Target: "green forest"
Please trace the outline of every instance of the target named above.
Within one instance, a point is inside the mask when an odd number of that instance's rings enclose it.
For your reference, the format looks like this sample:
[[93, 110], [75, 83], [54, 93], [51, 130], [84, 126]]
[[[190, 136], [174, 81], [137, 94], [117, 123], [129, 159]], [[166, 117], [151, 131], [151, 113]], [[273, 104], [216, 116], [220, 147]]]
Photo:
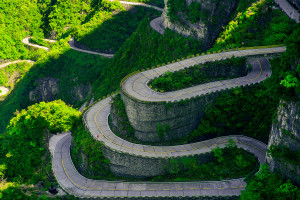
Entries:
[[[209, 49], [205, 49], [202, 41], [191, 37], [185, 37], [167, 28], [162, 36], [150, 27], [150, 21], [162, 15], [160, 11], [142, 6], [125, 6], [118, 1], [100, 0], [9, 0], [0, 2], [0, 65], [14, 60], [32, 60], [32, 63], [20, 62], [0, 69], [0, 85], [9, 89], [9, 93], [1, 96], [0, 89], [0, 199], [7, 200], [23, 199], [27, 200], [60, 199], [70, 200], [79, 198], [69, 194], [62, 196], [50, 195], [47, 191], [52, 184], [59, 188], [59, 184], [55, 179], [52, 168], [51, 154], [48, 147], [50, 137], [71, 130], [72, 138], [71, 156], [77, 170], [83, 162], [89, 163], [88, 172], [81, 172], [86, 177], [99, 180], [151, 181], [180, 181], [219, 180], [246, 177], [247, 186], [238, 199], [261, 200], [267, 199], [294, 200], [299, 199], [300, 194], [299, 185], [277, 173], [270, 172], [268, 164], [259, 166], [256, 158], [250, 153], [237, 148], [232, 142], [224, 149], [216, 148], [212, 149], [212, 161], [200, 165], [194, 157], [185, 157], [180, 160], [170, 159], [171, 174], [143, 179], [128, 178], [115, 175], [109, 170], [110, 161], [103, 155], [103, 144], [95, 140], [85, 128], [82, 120], [83, 114], [78, 110], [85, 102], [98, 101], [120, 90], [120, 82], [127, 75], [136, 71], [142, 71], [194, 56], [254, 47], [274, 45], [286, 46], [286, 52], [275, 58], [270, 59], [272, 75], [263, 82], [250, 87], [235, 88], [217, 98], [214, 104], [207, 106], [204, 117], [200, 121], [196, 129], [187, 136], [178, 140], [156, 145], [187, 144], [227, 135], [244, 135], [268, 144], [272, 124], [276, 123], [279, 101], [296, 102], [299, 107], [300, 97], [300, 26], [279, 9], [273, 0], [239, 0], [228, 24], [223, 27], [221, 32]], [[168, 72], [148, 84], [154, 91], [167, 92], [214, 81], [239, 77], [243, 69], [252, 70], [246, 63], [245, 58], [233, 58], [199, 65], [173, 73]], [[199, 3], [195, 2], [186, 7], [183, 0], [169, 0], [168, 5], [172, 7], [167, 15], [175, 22], [179, 12], [187, 13], [187, 20], [194, 22], [208, 17], [208, 12], [198, 12]], [[284, 147], [271, 147], [268, 151], [272, 156], [299, 167], [299, 152]], [[137, 143], [143, 143], [135, 138], [126, 113], [124, 104], [119, 95], [114, 99], [114, 104], [122, 119], [124, 129], [130, 131], [130, 136], [124, 139]], [[115, 57], [111, 58], [72, 50], [68, 43], [72, 37], [80, 44], [91, 50], [103, 53], [113, 53]], [[164, 0], [126, 0], [132, 2], [139, 2], [164, 8]], [[49, 51], [28, 46], [21, 41], [27, 37], [32, 37], [29, 42], [50, 48]], [[217, 70], [237, 70], [236, 75], [228, 74], [216, 76]], [[52, 43], [45, 41], [44, 38], [56, 40]], [[83, 153], [85, 157], [79, 157]]]

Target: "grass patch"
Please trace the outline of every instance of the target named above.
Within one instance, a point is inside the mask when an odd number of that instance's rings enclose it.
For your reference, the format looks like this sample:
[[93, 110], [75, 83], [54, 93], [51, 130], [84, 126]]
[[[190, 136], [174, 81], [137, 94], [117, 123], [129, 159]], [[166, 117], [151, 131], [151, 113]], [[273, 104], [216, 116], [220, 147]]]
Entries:
[[45, 38], [32, 37], [29, 39], [29, 43], [30, 41], [31, 43], [46, 47], [47, 47], [49, 48], [51, 44], [52, 43], [43, 39]]

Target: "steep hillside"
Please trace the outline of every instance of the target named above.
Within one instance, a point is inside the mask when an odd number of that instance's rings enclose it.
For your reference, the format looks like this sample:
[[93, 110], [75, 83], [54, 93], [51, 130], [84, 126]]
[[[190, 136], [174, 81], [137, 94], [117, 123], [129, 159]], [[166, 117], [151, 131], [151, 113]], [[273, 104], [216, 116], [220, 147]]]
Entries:
[[21, 43], [22, 39], [28, 35], [35, 35], [35, 34], [43, 36], [43, 32], [41, 27], [43, 23], [42, 20], [42, 15], [40, 12], [38, 5], [35, 0], [10, 0], [8, 1], [1, 1], [0, 4], [0, 41], [0, 59], [25, 59], [29, 57], [29, 53], [26, 47]]

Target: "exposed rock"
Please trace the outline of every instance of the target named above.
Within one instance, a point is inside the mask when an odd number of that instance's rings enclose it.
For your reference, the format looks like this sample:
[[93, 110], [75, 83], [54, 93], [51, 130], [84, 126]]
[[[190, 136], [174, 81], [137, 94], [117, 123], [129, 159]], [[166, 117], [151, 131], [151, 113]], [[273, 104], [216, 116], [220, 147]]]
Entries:
[[57, 98], [55, 98], [59, 91], [59, 80], [54, 78], [46, 77], [48, 78], [44, 78], [36, 80], [36, 82], [37, 88], [36, 86], [35, 90], [29, 92], [29, 97], [30, 101], [39, 102], [43, 101], [47, 102], [55, 100]]
[[81, 85], [74, 86], [71, 92], [72, 92], [73, 100], [76, 101], [81, 101], [85, 99], [90, 93], [92, 89], [92, 87], [89, 83], [89, 85], [85, 85], [81, 84]]
[[[280, 103], [277, 114], [277, 121], [274, 121], [273, 123], [269, 140], [268, 149], [271, 145], [279, 147], [286, 147], [291, 150], [295, 152], [300, 150], [300, 103], [288, 102], [281, 100]], [[266, 159], [270, 166], [270, 170], [273, 172], [277, 171], [286, 178], [288, 178], [298, 183], [299, 185], [300, 181], [299, 177], [300, 175], [300, 166], [291, 163], [285, 162], [280, 158], [275, 158], [270, 155], [268, 155]]]
[[199, 12], [204, 13], [208, 13], [208, 16], [195, 23], [192, 23], [186, 20], [186, 14], [179, 12], [178, 13], [181, 22], [171, 22], [170, 18], [167, 16], [168, 10], [168, 3], [167, 5], [168, 0], [164, 0], [165, 2], [165, 6], [164, 11], [162, 15], [162, 22], [164, 27], [175, 31], [185, 36], [191, 36], [198, 39], [202, 40], [204, 44], [205, 48], [208, 48], [216, 38], [221, 31], [223, 26], [228, 23], [229, 17], [231, 13], [236, 8], [237, 0], [227, 1], [223, 1], [215, 0], [217, 1], [203, 0], [185, 0], [187, 6], [194, 2], [199, 2], [201, 7]]

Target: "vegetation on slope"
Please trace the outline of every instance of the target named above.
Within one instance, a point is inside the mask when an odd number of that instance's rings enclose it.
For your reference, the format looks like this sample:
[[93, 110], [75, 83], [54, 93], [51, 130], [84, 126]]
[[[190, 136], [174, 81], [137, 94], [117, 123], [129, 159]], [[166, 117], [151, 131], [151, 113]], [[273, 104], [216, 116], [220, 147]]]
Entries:
[[158, 16], [161, 12], [152, 9], [139, 6], [136, 6], [127, 11], [122, 7], [119, 8], [120, 12], [116, 13], [106, 12], [97, 12], [88, 22], [83, 24], [80, 26], [74, 26], [72, 33], [76, 41], [77, 41], [81, 44], [86, 46], [93, 50], [96, 50], [100, 52], [115, 53], [122, 45], [127, 38], [135, 31], [138, 26], [139, 22], [146, 16]]
[[[102, 151], [103, 146], [100, 142], [95, 140], [88, 131], [85, 130], [81, 119], [76, 120], [76, 126], [72, 130], [72, 134], [73, 138], [72, 141], [71, 154], [72, 160], [78, 171], [86, 177], [91, 178], [103, 178], [108, 179], [112, 176], [114, 177], [109, 170], [109, 160], [104, 157]], [[81, 165], [85, 162], [84, 166]], [[84, 162], [83, 161], [84, 158]]]
[[[66, 102], [75, 105], [76, 103], [80, 104], [83, 99], [76, 93], [82, 90], [88, 94], [92, 84], [100, 75], [103, 71], [105, 66], [110, 59], [90, 54], [86, 54], [71, 50], [67, 42], [69, 38], [64, 39], [53, 44], [51, 51], [45, 56], [39, 59], [39, 60], [24, 76], [15, 86], [14, 90], [10, 94], [3, 102], [0, 102], [0, 133], [4, 132], [6, 126], [15, 111], [26, 108], [28, 106], [33, 103], [29, 98], [29, 92], [34, 90], [37, 86], [37, 80], [49, 77], [55, 78], [59, 80], [58, 85], [59, 90], [56, 99], [61, 99]], [[55, 100], [53, 99], [48, 99], [48, 101]]]
[[203, 163], [197, 159], [197, 156], [193, 157], [184, 157], [179, 160], [171, 159], [170, 162], [171, 174], [169, 175], [154, 177], [153, 180], [158, 181], [174, 181], [209, 180], [217, 180], [230, 179], [244, 177], [249, 174], [255, 173], [258, 169], [258, 161], [254, 155], [239, 148], [238, 149], [235, 144], [231, 146], [224, 149], [218, 148], [218, 147], [212, 150], [213, 154], [214, 154], [212, 160], [207, 162], [208, 163]]
[[116, 1], [112, 2], [107, 0], [97, 0], [93, 1], [85, 0], [77, 0], [71, 1], [67, 0], [57, 1], [46, 0], [38, 5], [40, 7], [43, 14], [43, 28], [45, 35], [50, 37], [57, 38], [62, 36], [66, 32], [68, 28], [72, 28], [87, 22], [95, 15], [101, 15], [101, 13], [105, 13], [108, 15], [115, 11], [119, 10], [123, 8], [120, 3]]
[[28, 58], [29, 53], [27, 48], [21, 43], [22, 39], [28, 35], [33, 35], [38, 34], [43, 36], [41, 27], [42, 23], [42, 16], [39, 11], [38, 4], [37, 6], [36, 0], [10, 0], [6, 1], [1, 1], [0, 4], [0, 41], [0, 59], [24, 59]]
[[292, 33], [295, 26], [295, 21], [290, 19], [280, 10], [272, 9], [272, 6], [274, 6], [273, 1], [265, 0], [260, 0], [251, 5], [247, 10], [243, 12], [239, 12], [236, 17], [225, 26], [223, 31], [215, 42], [211, 50], [228, 49], [240, 47], [264, 46], [266, 45], [283, 44], [285, 39]]
[[296, 186], [292, 184], [289, 180], [285, 180], [281, 177], [274, 173], [271, 173], [267, 164], [263, 164], [265, 165], [262, 165], [260, 171], [257, 176], [248, 179], [247, 184], [245, 191], [242, 191], [240, 198], [242, 200], [270, 200], [274, 199], [279, 200], [298, 200], [300, 195], [300, 189]]
[[17, 80], [21, 80], [23, 77], [29, 70], [32, 66], [32, 64], [31, 63], [23, 62], [21, 63], [13, 64], [6, 67], [0, 69], [0, 85], [1, 85], [12, 88], [17, 81]]

